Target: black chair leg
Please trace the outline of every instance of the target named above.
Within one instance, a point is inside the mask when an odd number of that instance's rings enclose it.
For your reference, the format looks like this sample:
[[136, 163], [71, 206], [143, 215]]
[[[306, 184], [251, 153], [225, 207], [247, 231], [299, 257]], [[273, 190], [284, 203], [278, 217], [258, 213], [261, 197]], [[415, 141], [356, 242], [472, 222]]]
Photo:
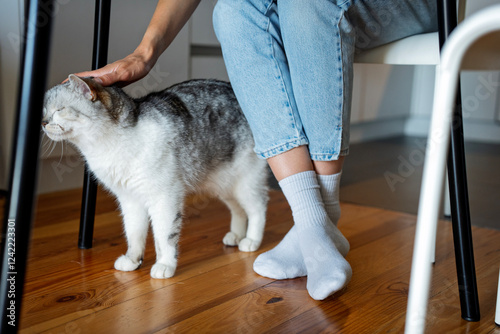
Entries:
[[0, 283], [0, 301], [1, 333], [14, 333], [18, 331], [19, 325], [26, 266], [31, 232], [37, 182], [38, 156], [43, 105], [43, 99], [46, 85], [48, 58], [52, 20], [53, 0], [30, 0], [27, 9], [29, 13], [25, 33], [20, 85], [18, 95], [18, 104], [17, 127], [15, 137], [10, 179], [10, 194], [8, 200], [8, 212], [4, 221], [3, 247]]
[[[461, 307], [463, 319], [470, 321], [478, 321], [480, 317], [472, 240], [472, 236], [469, 207], [463, 131], [461, 103], [460, 84], [458, 84], [457, 99], [452, 128], [448, 160], [448, 171], [450, 191], [451, 211], [458, 282]], [[437, 0], [440, 45], [442, 47], [446, 39], [457, 25], [456, 0]]]
[[[97, 191], [98, 185], [90, 170], [86, 165], [85, 169], [81, 211], [79, 239], [78, 243], [78, 247], [82, 249], [87, 249], [92, 248], [94, 222], [96, 203]], [[97, 69], [106, 65], [107, 60], [111, 4], [111, 0], [96, 0], [94, 28], [93, 56], [92, 65], [92, 69]]]
[[[461, 314], [462, 318], [468, 321], [480, 321], [480, 316], [478, 296], [473, 250], [473, 246], [469, 206], [467, 180], [462, 118], [462, 111], [458, 102], [454, 114], [448, 160], [448, 170], [450, 193], [452, 223], [457, 274], [457, 278], [461, 308]], [[459, 91], [457, 96], [460, 97]]]
[[78, 243], [78, 247], [81, 249], [88, 249], [92, 248], [93, 241], [94, 219], [95, 215], [97, 191], [98, 185], [86, 164], [85, 166], [84, 179], [81, 208], [80, 225]]

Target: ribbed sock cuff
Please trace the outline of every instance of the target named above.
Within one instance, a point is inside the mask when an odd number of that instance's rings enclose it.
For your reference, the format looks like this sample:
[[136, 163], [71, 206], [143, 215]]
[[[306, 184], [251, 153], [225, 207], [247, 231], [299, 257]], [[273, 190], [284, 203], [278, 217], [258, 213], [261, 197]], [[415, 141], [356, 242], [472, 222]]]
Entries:
[[290, 176], [280, 181], [279, 183], [284, 194], [292, 210], [294, 218], [295, 224], [299, 227], [310, 225], [325, 225], [328, 218], [325, 209], [321, 195], [319, 185], [314, 171], [307, 171]]

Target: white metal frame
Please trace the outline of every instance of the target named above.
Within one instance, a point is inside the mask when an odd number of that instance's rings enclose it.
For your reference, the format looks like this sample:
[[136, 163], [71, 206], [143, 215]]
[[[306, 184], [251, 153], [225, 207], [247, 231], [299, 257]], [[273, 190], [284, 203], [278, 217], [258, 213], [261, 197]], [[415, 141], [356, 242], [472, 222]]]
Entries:
[[[496, 48], [499, 43], [477, 43], [484, 38], [494, 36], [496, 32], [500, 33], [500, 5], [492, 5], [466, 19], [455, 29], [447, 40], [441, 52], [441, 62], [437, 68], [439, 80], [436, 84], [432, 117], [427, 146], [419, 205], [416, 235], [414, 247], [405, 333], [424, 333], [432, 267], [430, 259], [434, 248], [434, 240], [428, 235], [435, 235], [440, 207], [443, 182], [445, 175], [446, 159], [450, 133], [451, 120], [459, 74], [461, 69], [500, 69], [500, 53], [496, 53], [496, 57], [486, 58], [487, 53], [472, 53], [475, 48], [490, 46]], [[481, 62], [470, 58], [474, 56], [481, 57]], [[500, 312], [497, 307], [497, 323]]]

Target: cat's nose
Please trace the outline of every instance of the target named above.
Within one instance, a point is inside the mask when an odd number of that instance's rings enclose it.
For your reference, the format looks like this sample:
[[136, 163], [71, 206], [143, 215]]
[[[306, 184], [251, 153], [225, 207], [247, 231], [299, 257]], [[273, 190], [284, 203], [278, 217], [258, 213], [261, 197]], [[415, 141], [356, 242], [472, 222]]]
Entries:
[[48, 121], [44, 120], [42, 120], [42, 127], [45, 127], [48, 123]]

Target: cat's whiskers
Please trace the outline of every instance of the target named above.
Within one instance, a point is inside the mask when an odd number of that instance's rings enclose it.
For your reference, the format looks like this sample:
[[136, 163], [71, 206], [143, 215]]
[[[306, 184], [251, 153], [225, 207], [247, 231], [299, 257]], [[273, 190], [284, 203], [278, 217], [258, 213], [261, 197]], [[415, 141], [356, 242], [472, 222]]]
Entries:
[[42, 157], [46, 157], [50, 155], [54, 149], [56, 143], [48, 138], [44, 131], [43, 133], [42, 142], [42, 146], [43, 150], [41, 154]]
[[55, 149], [57, 145], [57, 141], [56, 143], [55, 141], [51, 147], [51, 151], [50, 149], [49, 155], [51, 155]]
[[[42, 142], [42, 146], [44, 149], [42, 153], [41, 152], [41, 156], [46, 158], [50, 156], [54, 151], [57, 146], [57, 142], [55, 141], [50, 140], [50, 139], [44, 131], [43, 133]], [[61, 146], [60, 157], [58, 163], [58, 165], [60, 165], [64, 156], [65, 145], [65, 141], [61, 141]]]
[[61, 144], [61, 153], [60, 158], [58, 164], [60, 165], [62, 161], [64, 153], [64, 145], [65, 141], [62, 141]]
[[48, 145], [50, 145], [49, 142], [45, 140], [46, 138], [45, 134], [43, 130], [41, 130], [41, 137], [40, 146], [41, 156], [43, 157], [45, 154], [47, 144]]

